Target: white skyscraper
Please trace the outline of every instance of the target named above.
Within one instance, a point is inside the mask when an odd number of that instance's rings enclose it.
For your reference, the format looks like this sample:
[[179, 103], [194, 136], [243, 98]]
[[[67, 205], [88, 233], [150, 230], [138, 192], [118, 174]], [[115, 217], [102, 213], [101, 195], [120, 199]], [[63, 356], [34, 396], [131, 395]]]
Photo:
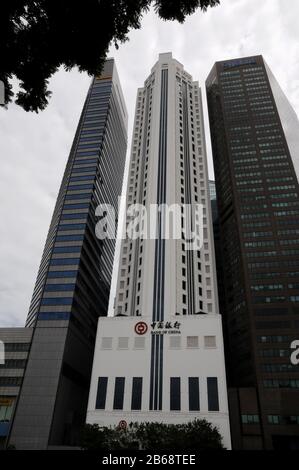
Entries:
[[[179, 62], [173, 59], [171, 53], [160, 55], [143, 87], [138, 89], [127, 190], [127, 209], [136, 204], [142, 205], [149, 215], [153, 205], [165, 205], [166, 209], [159, 212], [155, 226], [150, 218], [145, 219], [148, 233], [153, 230], [155, 237], [131, 239], [129, 235], [122, 241], [115, 304], [114, 317], [100, 318], [99, 323], [87, 417], [87, 422], [104, 425], [135, 421], [153, 421], [179, 423], [202, 417], [216, 425], [223, 436], [225, 446], [230, 448], [230, 436], [221, 319], [218, 312], [217, 291], [210, 200], [201, 93], [198, 85]], [[167, 214], [174, 205], [183, 206], [184, 210], [178, 219], [182, 227], [177, 238], [167, 238]], [[184, 234], [189, 229], [195, 232], [200, 225], [201, 246], [191, 248]], [[128, 219], [126, 229], [131, 225]], [[201, 210], [196, 212], [197, 205]]]

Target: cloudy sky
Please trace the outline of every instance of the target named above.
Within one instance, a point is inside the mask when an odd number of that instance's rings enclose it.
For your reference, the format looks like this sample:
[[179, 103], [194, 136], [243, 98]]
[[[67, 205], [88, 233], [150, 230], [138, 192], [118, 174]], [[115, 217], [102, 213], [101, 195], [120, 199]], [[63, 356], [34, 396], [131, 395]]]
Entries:
[[[76, 71], [68, 73], [61, 71], [52, 78], [50, 89], [54, 92], [48, 109], [37, 115], [25, 113], [21, 108], [11, 105], [8, 111], [0, 109], [0, 153], [1, 157], [0, 194], [0, 326], [23, 326], [26, 318], [35, 280], [56, 198], [81, 109], [91, 78]], [[262, 53], [296, 111], [299, 115], [299, 35], [298, 30], [299, 2], [287, 0], [221, 0], [221, 5], [204, 14], [199, 11], [187, 19], [184, 25], [161, 21], [152, 11], [144, 17], [141, 30], [131, 32], [129, 41], [117, 51], [111, 48], [110, 55], [115, 57], [130, 117], [129, 136], [130, 142], [137, 86], [141, 86], [160, 53], [172, 51], [175, 58], [184, 64], [185, 68], [204, 87], [204, 81], [215, 61]], [[209, 153], [210, 175], [214, 174]]]

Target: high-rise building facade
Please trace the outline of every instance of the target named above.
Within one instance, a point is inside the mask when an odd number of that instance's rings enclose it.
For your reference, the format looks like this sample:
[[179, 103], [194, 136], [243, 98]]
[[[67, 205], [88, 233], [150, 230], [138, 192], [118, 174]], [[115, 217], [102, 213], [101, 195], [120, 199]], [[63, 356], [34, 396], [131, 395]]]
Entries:
[[222, 273], [223, 282], [220, 291], [220, 308], [224, 321], [233, 444], [235, 448], [299, 448], [299, 366], [291, 362], [291, 342], [299, 338], [299, 191], [298, 183], [299, 169], [299, 122], [295, 113], [268, 66], [261, 56], [216, 62], [206, 82], [218, 205], [219, 243], [217, 266]]
[[24, 327], [20, 328], [15, 327], [13, 328], [0, 328], [0, 450], [5, 448], [17, 401], [19, 394], [26, 365], [31, 342], [33, 329]]
[[[122, 242], [114, 311], [114, 316], [99, 321], [87, 417], [87, 422], [102, 425], [148, 421], [179, 423], [189, 421], [193, 418], [205, 418], [219, 427], [226, 447], [230, 448], [230, 436], [221, 320], [218, 308], [211, 211], [209, 192], [201, 94], [198, 84], [169, 53], [160, 55], [143, 87], [138, 90], [128, 180], [126, 207], [128, 213], [133, 205], [140, 204], [148, 216], [139, 220], [139, 226], [147, 225], [147, 237], [130, 237], [128, 233], [130, 222], [126, 222], [127, 233]], [[166, 209], [159, 212], [155, 224], [149, 216], [152, 205], [169, 208], [175, 205], [186, 207], [180, 218], [180, 231], [178, 239], [166, 237]], [[197, 215], [193, 211], [196, 205], [201, 205], [202, 244], [193, 249], [187, 247], [188, 227], [194, 229]], [[148, 233], [154, 231], [154, 238]]]
[[127, 113], [114, 60], [108, 59], [102, 74], [94, 78], [90, 86], [72, 146], [52, 219], [31, 303], [26, 325], [33, 328], [33, 338], [23, 382], [10, 437], [10, 443], [18, 449], [44, 449], [49, 446], [76, 443], [77, 432], [85, 419], [98, 316], [106, 316], [111, 280], [115, 243], [113, 239], [98, 240], [95, 231], [97, 220], [95, 212], [99, 204], [110, 204], [118, 211], [118, 198], [121, 194], [127, 143]]

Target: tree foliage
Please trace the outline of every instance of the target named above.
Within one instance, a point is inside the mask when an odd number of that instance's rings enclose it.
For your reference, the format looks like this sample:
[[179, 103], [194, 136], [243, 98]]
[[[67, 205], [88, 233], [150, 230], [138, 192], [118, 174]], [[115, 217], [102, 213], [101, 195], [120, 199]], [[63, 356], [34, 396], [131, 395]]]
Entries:
[[81, 447], [86, 450], [102, 450], [141, 449], [149, 451], [169, 451], [173, 450], [180, 451], [219, 449], [223, 448], [222, 442], [222, 438], [217, 429], [210, 423], [205, 420], [197, 419], [191, 422], [176, 425], [153, 422], [139, 423], [130, 423], [127, 429], [111, 428], [104, 427], [100, 429], [98, 425], [86, 425], [83, 431], [81, 441]]
[[198, 8], [205, 10], [209, 7], [219, 4], [220, 0], [88, 0], [81, 1], [71, 0], [2, 0], [0, 8], [0, 79], [4, 82], [6, 103], [11, 102], [14, 97], [12, 89], [12, 80], [15, 76], [20, 82], [20, 90], [16, 96], [16, 103], [28, 111], [38, 111], [46, 108], [51, 93], [48, 89], [49, 79], [62, 65], [67, 71], [77, 66], [80, 71], [85, 71], [91, 75], [100, 73], [110, 44], [113, 43], [117, 46], [127, 40], [129, 30], [140, 28], [142, 16], [153, 5], [159, 17], [165, 20], [175, 20], [182, 22]]

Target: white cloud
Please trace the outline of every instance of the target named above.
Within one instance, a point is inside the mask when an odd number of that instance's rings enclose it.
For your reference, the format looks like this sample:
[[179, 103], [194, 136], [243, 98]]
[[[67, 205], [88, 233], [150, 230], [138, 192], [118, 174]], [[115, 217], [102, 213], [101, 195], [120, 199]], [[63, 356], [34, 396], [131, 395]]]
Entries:
[[[86, 74], [79, 74], [76, 70], [69, 73], [61, 71], [50, 81], [53, 97], [47, 109], [38, 115], [26, 113], [14, 105], [7, 111], [0, 110], [0, 147], [1, 161], [0, 184], [0, 216], [1, 220], [0, 233], [0, 326], [24, 325], [43, 248], [63, 173], [90, 79]], [[141, 30], [131, 32], [129, 41], [121, 46], [116, 52], [113, 47], [109, 53], [115, 57], [130, 117], [129, 138], [130, 143], [137, 87], [142, 86], [160, 52], [172, 51], [175, 56], [204, 88], [204, 81], [215, 61], [254, 54], [263, 54], [266, 60], [299, 115], [299, 52], [298, 31], [299, 3], [286, 0], [221, 0], [221, 5], [204, 14], [198, 11], [182, 24], [160, 21], [152, 11], [144, 17]], [[209, 153], [210, 168], [212, 173], [211, 157]]]

